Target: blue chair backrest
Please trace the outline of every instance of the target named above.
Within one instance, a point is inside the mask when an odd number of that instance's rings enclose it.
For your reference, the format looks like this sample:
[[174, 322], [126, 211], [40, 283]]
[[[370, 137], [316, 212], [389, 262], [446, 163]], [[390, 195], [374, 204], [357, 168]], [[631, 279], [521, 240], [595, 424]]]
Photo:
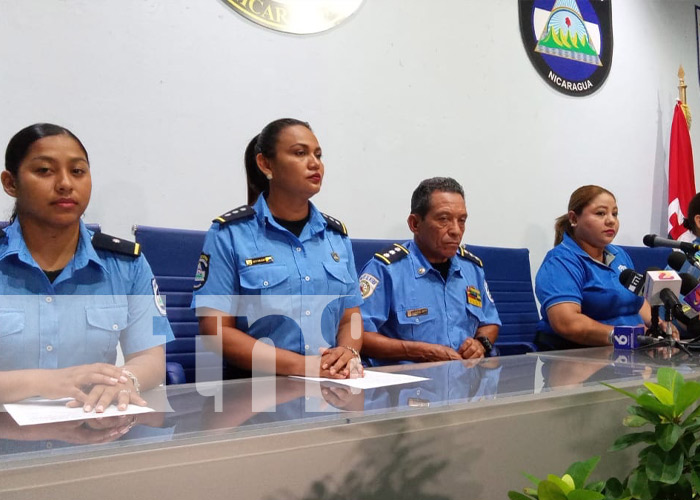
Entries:
[[629, 254], [634, 264], [634, 269], [638, 272], [643, 274], [648, 268], [652, 267], [664, 269], [668, 266], [668, 257], [673, 250], [669, 248], [658, 247], [654, 248], [643, 246], [619, 246]]
[[141, 249], [149, 263], [157, 280], [161, 294], [164, 298], [168, 317], [176, 339], [166, 344], [166, 361], [179, 363], [183, 367], [186, 382], [195, 382], [196, 362], [203, 362], [203, 357], [210, 354], [212, 363], [217, 356], [211, 353], [206, 353], [199, 348], [200, 355], [197, 355], [198, 318], [190, 307], [195, 274], [206, 232], [189, 230], [143, 226], [136, 226], [134, 230], [136, 241], [141, 245]]
[[499, 336], [496, 344], [503, 354], [517, 354], [535, 350], [534, 341], [537, 324], [540, 318], [535, 299], [532, 283], [529, 250], [525, 248], [509, 248], [468, 245], [467, 249], [482, 260], [487, 282], [498, 311], [502, 325], [499, 331]]
[[404, 240], [372, 239], [351, 239], [351, 241], [357, 272], [359, 277], [361, 269], [373, 258], [374, 254], [396, 242], [403, 243]]

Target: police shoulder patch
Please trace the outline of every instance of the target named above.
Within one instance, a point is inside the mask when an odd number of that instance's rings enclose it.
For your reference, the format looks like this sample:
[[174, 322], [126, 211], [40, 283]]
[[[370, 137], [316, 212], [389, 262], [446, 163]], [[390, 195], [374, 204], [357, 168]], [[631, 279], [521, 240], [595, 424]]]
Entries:
[[255, 215], [255, 211], [252, 207], [247, 205], [244, 205], [231, 210], [212, 220], [212, 222], [217, 222], [221, 226], [225, 225], [232, 222], [249, 218]]
[[328, 227], [337, 232], [345, 236], [349, 236], [348, 235], [347, 229], [344, 223], [337, 219], [324, 213], [320, 213], [326, 221]]
[[466, 249], [464, 245], [461, 245], [457, 253], [461, 258], [468, 260], [474, 263], [480, 267], [483, 267], [483, 263], [480, 258], [470, 252]]
[[111, 236], [101, 232], [99, 233], [95, 233], [92, 237], [92, 244], [95, 249], [105, 250], [124, 255], [134, 257], [138, 257], [141, 252], [139, 243], [137, 243]]
[[392, 245], [374, 254], [375, 258], [387, 264], [391, 264], [400, 260], [408, 255], [409, 251], [405, 247], [398, 243], [393, 243]]
[[194, 282], [193, 290], [198, 290], [203, 287], [207, 280], [209, 272], [210, 255], [202, 252], [198, 261]]
[[372, 295], [380, 281], [378, 278], [368, 273], [365, 273], [360, 276], [359, 280], [361, 295], [363, 299], [367, 299], [368, 297]]

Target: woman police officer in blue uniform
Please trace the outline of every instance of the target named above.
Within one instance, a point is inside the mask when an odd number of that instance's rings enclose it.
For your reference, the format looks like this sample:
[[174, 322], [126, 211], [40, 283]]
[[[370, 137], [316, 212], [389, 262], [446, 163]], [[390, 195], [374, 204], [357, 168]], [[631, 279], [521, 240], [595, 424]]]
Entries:
[[362, 376], [358, 353], [362, 344], [362, 329], [359, 308], [361, 300], [351, 245], [344, 224], [318, 211], [309, 200], [320, 190], [325, 170], [318, 141], [307, 123], [293, 119], [280, 119], [270, 123], [248, 145], [245, 156], [249, 203], [254, 205], [239, 207], [215, 219], [206, 237], [196, 274], [193, 304], [198, 313], [201, 335], [216, 335], [221, 328], [221, 350], [227, 361], [243, 371], [260, 369], [288, 375], [319, 374], [326, 377], [342, 378]]
[[[165, 368], [163, 344], [172, 334], [148, 263], [139, 253], [137, 245], [88, 230], [81, 220], [91, 195], [91, 176], [87, 152], [78, 138], [65, 128], [41, 122], [21, 130], [8, 142], [5, 167], [1, 177], [4, 191], [16, 199], [15, 211], [10, 225], [0, 232], [0, 402], [11, 402], [34, 396], [50, 398], [74, 398], [69, 406], [82, 406], [84, 410], [101, 412], [113, 402], [122, 411], [130, 403], [145, 405], [139, 391], [157, 386], [164, 378]], [[118, 342], [124, 355], [125, 366], [115, 367]]]
[[547, 253], [536, 277], [536, 294], [541, 306], [542, 319], [538, 326], [537, 342], [541, 350], [610, 345], [613, 327], [617, 325], [637, 325], [643, 322], [649, 326], [651, 319], [651, 311], [647, 302], [624, 288], [619, 281], [619, 275], [625, 268], [633, 268], [633, 264], [628, 254], [621, 248], [611, 244], [619, 229], [618, 209], [614, 195], [602, 187], [590, 185], [578, 188], [570, 197], [568, 212], [556, 220], [555, 227], [555, 247]]

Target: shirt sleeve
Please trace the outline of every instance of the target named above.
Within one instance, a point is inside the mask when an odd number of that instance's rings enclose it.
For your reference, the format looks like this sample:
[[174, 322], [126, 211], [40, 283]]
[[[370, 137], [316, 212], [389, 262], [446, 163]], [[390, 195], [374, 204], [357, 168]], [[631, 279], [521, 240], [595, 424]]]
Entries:
[[479, 326], [486, 325], [497, 325], [500, 327], [502, 324], [495, 304], [492, 297], [487, 283], [483, 274], [483, 270], [481, 270], [481, 294], [484, 298], [483, 303], [484, 320], [480, 322]]
[[128, 310], [127, 328], [121, 333], [120, 340], [122, 350], [125, 356], [157, 346], [173, 340], [174, 335], [166, 315], [165, 305], [159, 293], [157, 283], [150, 267], [145, 257], [142, 255], [131, 262], [131, 286], [130, 293], [127, 298]]
[[364, 267], [361, 272], [359, 279], [359, 289], [364, 300], [361, 308], [364, 330], [374, 332], [380, 332], [381, 328], [387, 321], [389, 317], [392, 300], [391, 295], [392, 285], [390, 276], [384, 265], [372, 258]]
[[191, 307], [195, 309], [205, 307], [214, 309], [235, 316], [233, 298], [239, 294], [240, 287], [238, 282], [235, 261], [235, 257], [231, 233], [228, 228], [220, 228], [215, 223], [209, 230], [206, 235], [201, 255], [197, 265], [195, 283]]
[[547, 256], [537, 274], [535, 290], [537, 298], [545, 311], [553, 305], [567, 302], [581, 304], [585, 273], [578, 261], [560, 256]]
[[348, 284], [346, 295], [344, 299], [344, 308], [350, 308], [362, 306], [363, 302], [359, 286], [356, 266], [352, 249], [350, 238], [344, 238], [344, 243], [348, 257], [347, 271], [352, 279], [352, 283]]

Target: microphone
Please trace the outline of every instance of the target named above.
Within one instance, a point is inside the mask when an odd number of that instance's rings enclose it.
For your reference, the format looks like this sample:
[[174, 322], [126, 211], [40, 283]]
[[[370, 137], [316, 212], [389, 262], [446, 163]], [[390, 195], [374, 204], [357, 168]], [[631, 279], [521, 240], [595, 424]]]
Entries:
[[685, 315], [683, 306], [676, 295], [669, 288], [665, 288], [660, 291], [659, 296], [662, 301], [665, 308], [672, 312], [674, 318], [680, 322], [687, 326], [691, 322], [691, 318]]
[[642, 296], [644, 289], [644, 276], [638, 273], [634, 270], [629, 268], [622, 271], [619, 276], [619, 280], [623, 287], [627, 289], [631, 292], [638, 296]]
[[648, 234], [643, 237], [643, 244], [649, 247], [666, 247], [679, 249], [686, 253], [694, 254], [695, 252], [700, 251], [700, 246], [692, 243], [685, 242], [662, 238], [654, 234]]
[[697, 312], [700, 312], [700, 281], [686, 273], [681, 273], [680, 276], [682, 281], [681, 286], [681, 292], [684, 296], [684, 300], [691, 308]]
[[646, 277], [644, 289], [644, 297], [651, 306], [660, 306], [665, 304], [660, 295], [662, 290], [669, 289], [676, 296], [680, 293], [681, 283], [681, 279], [675, 271], [671, 270], [650, 271], [646, 271]]
[[693, 255], [686, 254], [682, 252], [671, 252], [667, 260], [668, 265], [677, 272], [681, 272], [685, 264], [688, 263], [695, 267], [695, 271], [700, 270], [700, 261]]

